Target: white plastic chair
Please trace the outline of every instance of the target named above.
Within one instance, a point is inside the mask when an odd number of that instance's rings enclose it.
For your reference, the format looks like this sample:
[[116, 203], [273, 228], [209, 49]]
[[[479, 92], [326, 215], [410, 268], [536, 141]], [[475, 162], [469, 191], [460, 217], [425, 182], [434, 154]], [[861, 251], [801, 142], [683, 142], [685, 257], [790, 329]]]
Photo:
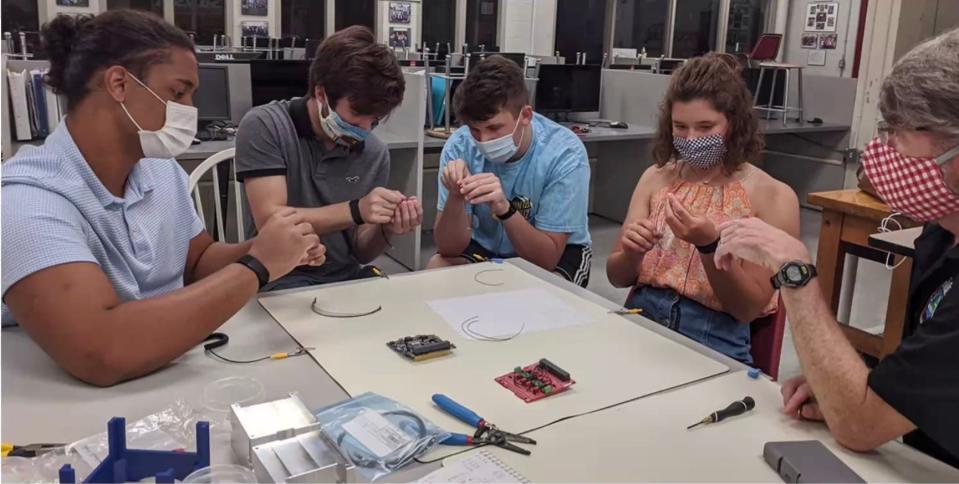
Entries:
[[[195, 168], [189, 175], [189, 188], [193, 196], [199, 216], [205, 227], [206, 222], [200, 192], [198, 185], [201, 178], [209, 171], [212, 175], [213, 196], [215, 211], [215, 218], [217, 233], [220, 241], [226, 241], [226, 233], [224, 229], [224, 220], [221, 202], [219, 177], [218, 170], [214, 169], [220, 162], [229, 161], [231, 165], [231, 170], [235, 176], [236, 171], [235, 162], [235, 148], [230, 148], [212, 155]], [[237, 236], [236, 241], [245, 241], [245, 236], [243, 212], [243, 201], [239, 182], [233, 182]]]

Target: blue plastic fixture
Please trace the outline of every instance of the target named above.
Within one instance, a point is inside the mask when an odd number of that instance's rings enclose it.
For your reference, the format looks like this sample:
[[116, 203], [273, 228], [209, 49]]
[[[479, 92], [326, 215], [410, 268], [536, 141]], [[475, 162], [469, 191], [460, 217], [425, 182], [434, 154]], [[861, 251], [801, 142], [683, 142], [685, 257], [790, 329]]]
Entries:
[[[88, 483], [110, 483], [137, 482], [145, 478], [154, 477], [157, 483], [174, 483], [174, 480], [182, 480], [192, 472], [210, 465], [209, 423], [204, 421], [196, 422], [196, 452], [176, 451], [132, 450], [126, 448], [125, 419], [121, 417], [113, 417], [108, 424], [108, 438], [109, 452], [107, 456], [91, 473], [83, 482]], [[75, 470], [67, 463], [59, 470], [60, 483], [76, 483]]]

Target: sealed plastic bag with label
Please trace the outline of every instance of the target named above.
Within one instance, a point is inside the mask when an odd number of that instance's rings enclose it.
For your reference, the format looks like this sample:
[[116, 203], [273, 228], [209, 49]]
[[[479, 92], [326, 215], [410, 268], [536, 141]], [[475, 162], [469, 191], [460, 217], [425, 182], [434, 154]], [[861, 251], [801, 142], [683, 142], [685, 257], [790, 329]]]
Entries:
[[415, 458], [422, 455], [451, 435], [398, 402], [374, 393], [365, 393], [354, 398], [317, 410], [316, 416], [321, 425], [322, 430], [369, 480], [373, 481], [402, 467]]

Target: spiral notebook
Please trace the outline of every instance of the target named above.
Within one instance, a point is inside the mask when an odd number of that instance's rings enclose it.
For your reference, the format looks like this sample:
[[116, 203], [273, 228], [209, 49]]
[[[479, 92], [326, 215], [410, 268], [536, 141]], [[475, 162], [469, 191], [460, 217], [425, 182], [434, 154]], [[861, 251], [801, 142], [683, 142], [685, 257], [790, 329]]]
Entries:
[[428, 484], [439, 483], [514, 483], [525, 484], [531, 482], [519, 473], [485, 450], [480, 450], [471, 456], [448, 464], [415, 482]]

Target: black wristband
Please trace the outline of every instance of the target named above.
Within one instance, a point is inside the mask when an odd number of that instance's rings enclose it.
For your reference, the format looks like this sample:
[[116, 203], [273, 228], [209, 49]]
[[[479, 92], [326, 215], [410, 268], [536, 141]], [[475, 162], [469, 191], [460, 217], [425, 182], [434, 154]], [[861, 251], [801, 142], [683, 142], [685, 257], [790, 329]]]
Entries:
[[247, 254], [238, 259], [236, 263], [240, 264], [249, 269], [256, 275], [258, 279], [259, 289], [262, 289], [270, 280], [270, 275], [268, 269], [257, 259], [251, 255]]
[[364, 224], [365, 222], [363, 219], [359, 206], [359, 199], [354, 199], [349, 202], [349, 205], [351, 216], [355, 225], [359, 226]]
[[707, 255], [715, 253], [718, 247], [720, 240], [719, 236], [717, 239], [711, 243], [706, 245], [700, 246], [696, 246], [697, 250], [702, 254]]
[[515, 207], [511, 204], [509, 204], [509, 206], [508, 211], [501, 215], [495, 215], [498, 220], [502, 222], [506, 221], [507, 220], [513, 216], [517, 211]]

